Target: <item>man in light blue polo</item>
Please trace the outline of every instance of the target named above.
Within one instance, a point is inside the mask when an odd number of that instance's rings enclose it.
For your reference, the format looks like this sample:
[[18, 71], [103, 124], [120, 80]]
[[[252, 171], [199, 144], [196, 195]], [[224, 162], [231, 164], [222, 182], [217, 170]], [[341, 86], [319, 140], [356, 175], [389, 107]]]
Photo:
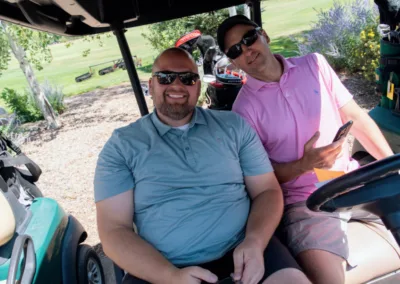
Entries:
[[[99, 235], [105, 252], [111, 259], [127, 272], [124, 283], [202, 283], [215, 283], [219, 280], [230, 277], [245, 284], [262, 283], [309, 283], [290, 254], [273, 235], [282, 215], [283, 207], [282, 193], [267, 155], [256, 134], [244, 120], [234, 113], [205, 110], [196, 106], [201, 88], [196, 64], [187, 52], [176, 48], [165, 50], [156, 60], [149, 84], [155, 107], [154, 112], [125, 127], [115, 130], [99, 155], [94, 181]], [[137, 227], [137, 234], [133, 229], [133, 221]]]

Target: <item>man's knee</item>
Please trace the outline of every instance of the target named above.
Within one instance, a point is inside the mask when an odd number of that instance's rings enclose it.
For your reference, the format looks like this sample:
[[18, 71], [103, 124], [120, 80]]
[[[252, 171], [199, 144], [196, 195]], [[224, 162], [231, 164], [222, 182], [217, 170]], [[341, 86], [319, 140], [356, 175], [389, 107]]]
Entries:
[[263, 281], [263, 284], [286, 284], [284, 283], [293, 284], [293, 283], [300, 284], [311, 284], [310, 280], [307, 277], [303, 272], [295, 268], [287, 268], [278, 271], [269, 276], [268, 278]]
[[297, 257], [298, 262], [304, 271], [313, 283], [320, 284], [318, 283], [329, 284], [344, 283], [345, 279], [345, 271], [347, 263], [343, 258], [335, 254], [322, 250], [308, 250], [300, 253]]

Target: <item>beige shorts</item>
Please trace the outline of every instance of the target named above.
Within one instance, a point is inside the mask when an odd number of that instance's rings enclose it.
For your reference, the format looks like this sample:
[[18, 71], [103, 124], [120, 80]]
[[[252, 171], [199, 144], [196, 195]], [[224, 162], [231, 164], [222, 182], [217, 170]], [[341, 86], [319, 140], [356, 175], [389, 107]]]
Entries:
[[345, 259], [350, 267], [354, 267], [358, 264], [349, 257], [349, 252], [347, 234], [347, 225], [349, 221], [355, 221], [362, 222], [375, 231], [388, 241], [394, 248], [399, 253], [398, 247], [389, 233], [378, 229], [374, 224], [383, 225], [381, 219], [374, 215], [364, 211], [359, 211], [340, 213], [315, 212], [308, 209], [304, 201], [292, 204], [286, 206], [280, 228], [281, 234], [284, 241], [292, 253], [295, 257], [302, 252], [311, 249], [315, 249], [324, 250], [340, 256]]

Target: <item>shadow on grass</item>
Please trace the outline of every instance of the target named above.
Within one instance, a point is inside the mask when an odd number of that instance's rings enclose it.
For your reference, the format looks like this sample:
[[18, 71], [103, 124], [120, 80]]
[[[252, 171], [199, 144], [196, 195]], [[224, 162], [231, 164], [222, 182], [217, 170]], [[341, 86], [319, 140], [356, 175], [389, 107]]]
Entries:
[[147, 64], [149, 65], [142, 66], [137, 68], [138, 71], [141, 71], [145, 73], [151, 73], [153, 64]]
[[272, 52], [275, 53], [279, 54], [285, 57], [285, 58], [289, 57], [298, 56], [298, 49], [296, 44], [294, 40], [294, 37], [298, 36], [298, 34], [291, 36], [286, 36], [277, 38], [271, 41], [270, 47]]

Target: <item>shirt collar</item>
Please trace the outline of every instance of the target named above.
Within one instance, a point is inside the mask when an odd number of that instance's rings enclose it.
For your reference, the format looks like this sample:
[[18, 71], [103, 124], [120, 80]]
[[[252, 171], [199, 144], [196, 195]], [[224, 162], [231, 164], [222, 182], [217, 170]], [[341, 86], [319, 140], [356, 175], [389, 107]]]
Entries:
[[[151, 119], [160, 136], [162, 136], [168, 132], [169, 130], [173, 129], [172, 127], [168, 125], [163, 123], [158, 117], [156, 111], [154, 110], [151, 115]], [[189, 128], [193, 127], [196, 123], [197, 124], [207, 125], [206, 119], [205, 119], [203, 111], [205, 111], [200, 107], [195, 107], [194, 113], [191, 120], [189, 124]]]
[[[276, 82], [267, 82], [259, 80], [247, 74], [247, 80], [246, 84], [248, 87], [257, 91], [266, 85], [276, 84]], [[279, 60], [283, 65], [283, 73], [281, 77], [281, 78], [286, 74], [288, 73], [290, 69], [291, 69], [297, 66], [296, 65], [282, 56], [278, 54], [274, 54], [275, 58]]]

